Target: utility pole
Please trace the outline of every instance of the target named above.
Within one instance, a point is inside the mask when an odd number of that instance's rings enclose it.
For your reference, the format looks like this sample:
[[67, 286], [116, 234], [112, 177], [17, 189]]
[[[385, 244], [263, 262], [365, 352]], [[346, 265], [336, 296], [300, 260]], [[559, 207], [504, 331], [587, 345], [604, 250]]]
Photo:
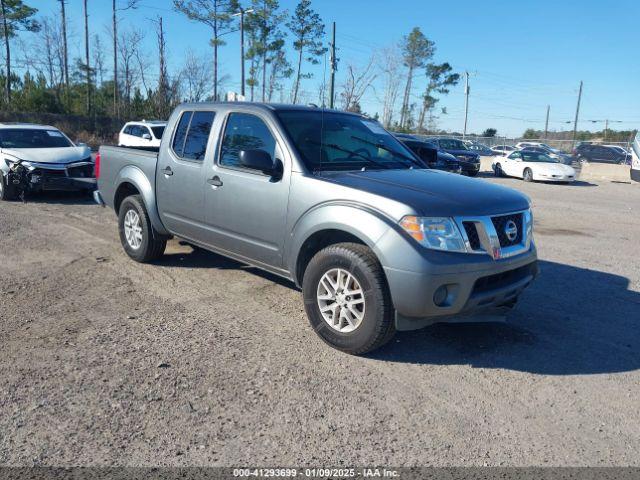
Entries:
[[62, 32], [63, 38], [63, 54], [64, 66], [63, 64], [64, 72], [64, 78], [65, 86], [67, 90], [67, 95], [68, 97], [69, 80], [68, 57], [67, 31], [66, 24], [66, 11], [65, 6], [66, 0], [59, 0], [61, 7]]
[[544, 137], [546, 140], [548, 133], [549, 118], [550, 110], [550, 105], [547, 105], [546, 119], [545, 124], [545, 130]]
[[575, 144], [577, 133], [577, 126], [578, 122], [581, 99], [583, 86], [583, 82], [581, 80], [580, 84], [577, 104], [575, 118], [574, 122], [573, 137], [573, 146], [575, 146]]
[[87, 0], [84, 0], [83, 4], [84, 6], [84, 17], [85, 23], [84, 28], [85, 32], [85, 55], [86, 77], [86, 86], [87, 90], [86, 95], [86, 109], [87, 115], [91, 115], [91, 79], [90, 56], [89, 44], [88, 9]]
[[240, 45], [241, 67], [241, 94], [244, 98], [245, 94], [245, 55], [244, 50], [245, 46], [244, 37], [244, 16], [246, 13], [250, 13], [254, 11], [253, 9], [245, 9], [239, 6], [239, 12], [231, 16], [240, 16]]
[[464, 123], [463, 138], [467, 137], [466, 136], [468, 119], [468, 112], [469, 90], [470, 90], [469, 83], [469, 74], [466, 70], [464, 74], [465, 76], [465, 112]]
[[335, 84], [335, 75], [337, 63], [336, 56], [336, 22], [333, 22], [332, 27], [331, 57], [330, 58], [331, 67], [330, 84], [330, 91], [329, 106], [332, 110], [334, 107], [334, 100], [335, 92], [334, 94]]
[[607, 118], [605, 121], [604, 136], [604, 137], [605, 142], [607, 138], [608, 128], [609, 121]]
[[0, 0], [0, 5], [2, 14], [3, 28], [3, 34], [5, 43], [6, 55], [6, 65], [5, 88], [5, 98], [8, 108], [11, 98], [11, 58], [10, 49], [9, 34], [7, 17], [6, 13], [6, 9], [5, 0]]
[[113, 99], [114, 115], [116, 118], [119, 116], [118, 105], [118, 76], [117, 45], [117, 19], [116, 0], [112, 0], [112, 17], [113, 39], [113, 51], [114, 71], [113, 94]]

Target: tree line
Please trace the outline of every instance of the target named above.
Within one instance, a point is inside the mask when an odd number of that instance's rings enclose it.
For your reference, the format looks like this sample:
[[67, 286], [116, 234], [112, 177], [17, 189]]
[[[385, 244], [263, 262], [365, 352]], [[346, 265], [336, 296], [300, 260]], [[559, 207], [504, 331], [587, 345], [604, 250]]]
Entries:
[[[55, 0], [60, 15], [40, 16], [38, 10], [21, 0], [0, 0], [0, 26], [4, 43], [4, 68], [0, 77], [3, 88], [0, 109], [11, 111], [29, 111], [123, 118], [166, 118], [175, 105], [183, 101], [221, 100], [232, 83], [232, 76], [219, 70], [219, 52], [227, 44], [230, 34], [239, 31], [239, 20], [243, 19], [245, 44], [243, 60], [248, 67], [245, 83], [247, 101], [251, 101], [329, 104], [325, 80], [312, 87], [313, 66], [322, 62], [329, 49], [324, 21], [314, 9], [311, 0], [300, 0], [292, 11], [282, 9], [277, 0], [172, 0], [173, 9], [191, 21], [205, 25], [210, 31], [210, 53], [186, 51], [181, 67], [169, 72], [167, 57], [167, 34], [162, 16], [149, 20], [146, 26], [124, 26], [121, 21], [129, 12], [142, 7], [139, 0], [110, 0], [111, 18], [105, 37], [89, 25], [90, 8], [95, 0], [81, 0], [83, 14], [82, 53], [72, 59], [69, 50], [68, 0]], [[369, 112], [389, 127], [407, 131], [425, 131], [435, 128], [437, 102], [461, 79], [448, 62], [434, 63], [435, 45], [417, 26], [399, 42], [385, 49], [375, 50], [365, 64], [348, 64], [339, 70], [342, 80], [336, 93], [336, 104], [344, 110], [362, 112], [362, 102], [380, 104], [380, 112]], [[157, 48], [152, 56], [143, 49], [150, 34]], [[18, 46], [23, 58], [17, 58], [13, 51]]]

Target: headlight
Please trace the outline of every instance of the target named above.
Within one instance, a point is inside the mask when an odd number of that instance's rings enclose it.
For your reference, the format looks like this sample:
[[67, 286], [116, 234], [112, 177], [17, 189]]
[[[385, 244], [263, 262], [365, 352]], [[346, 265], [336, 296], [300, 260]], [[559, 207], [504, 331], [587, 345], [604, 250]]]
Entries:
[[466, 252], [464, 241], [460, 232], [456, 224], [451, 218], [443, 217], [427, 217], [405, 216], [400, 222], [400, 226], [412, 237], [422, 245], [427, 248], [437, 250], [460, 252]]

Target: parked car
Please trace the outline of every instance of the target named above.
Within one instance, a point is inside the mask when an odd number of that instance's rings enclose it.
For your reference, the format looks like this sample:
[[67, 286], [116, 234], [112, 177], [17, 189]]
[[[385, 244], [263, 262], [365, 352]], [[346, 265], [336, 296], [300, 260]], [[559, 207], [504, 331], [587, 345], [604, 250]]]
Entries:
[[472, 151], [482, 156], [493, 156], [494, 152], [487, 146], [483, 144], [469, 140], [463, 141], [467, 147]]
[[491, 321], [509, 309], [538, 273], [529, 198], [515, 190], [435, 170], [414, 168], [419, 160], [377, 122], [356, 114], [299, 106], [238, 103], [189, 104], [179, 106], [171, 116], [159, 152], [115, 147], [100, 148], [97, 202], [105, 203], [117, 213], [121, 243], [128, 256], [141, 263], [161, 258], [169, 235], [179, 237], [195, 245], [255, 266], [292, 281], [301, 288], [306, 312], [313, 329], [328, 344], [347, 353], [362, 354], [385, 344], [397, 330], [411, 330], [442, 321]]
[[513, 146], [507, 145], [497, 145], [491, 148], [491, 149], [494, 153], [494, 155], [505, 156], [511, 153], [512, 152], [517, 150], [517, 148]]
[[570, 166], [563, 164], [557, 159], [551, 157], [544, 153], [534, 152], [526, 149], [513, 152], [504, 158], [497, 158], [493, 163], [492, 167], [496, 176], [507, 176], [521, 178], [526, 182], [536, 181], [558, 182], [567, 183], [575, 181], [575, 170]]
[[432, 144], [427, 142], [415, 139], [410, 139], [406, 137], [399, 137], [399, 140], [407, 147], [430, 168], [438, 170], [448, 171], [447, 172], [460, 174], [462, 170], [458, 159], [452, 155], [447, 153], [438, 151], [436, 147]]
[[630, 162], [630, 156], [625, 152], [621, 152], [616, 149], [609, 146], [587, 143], [582, 143], [577, 146], [573, 153], [576, 158], [581, 161], [610, 163], [619, 164], [626, 164]]
[[553, 158], [566, 165], [570, 165], [573, 161], [573, 157], [571, 155], [565, 154], [557, 150], [556, 151], [560, 153], [555, 153], [542, 146], [532, 146], [528, 147], [521, 147], [519, 151], [524, 151], [545, 154]]
[[458, 139], [445, 137], [441, 138], [435, 137], [424, 140], [435, 145], [438, 149], [438, 150], [455, 156], [460, 162], [462, 173], [469, 176], [476, 176], [480, 169], [480, 155], [477, 153], [469, 150], [463, 141]]
[[94, 166], [89, 147], [81, 143], [75, 144], [63, 132], [52, 126], [17, 124], [0, 124], [0, 200], [13, 200], [25, 193], [46, 190], [84, 190], [89, 191], [95, 188]]
[[166, 127], [167, 123], [163, 121], [153, 120], [155, 121], [149, 121], [144, 120], [140, 122], [129, 122], [124, 125], [119, 135], [118, 145], [130, 147], [143, 147], [158, 148], [161, 142], [162, 136]]

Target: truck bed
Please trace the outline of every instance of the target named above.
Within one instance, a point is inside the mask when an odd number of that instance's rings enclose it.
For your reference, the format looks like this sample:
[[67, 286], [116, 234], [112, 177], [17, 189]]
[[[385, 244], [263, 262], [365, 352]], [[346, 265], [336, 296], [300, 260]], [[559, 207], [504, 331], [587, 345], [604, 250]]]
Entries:
[[147, 178], [149, 185], [153, 185], [155, 181], [155, 175], [158, 156], [158, 151], [151, 151], [147, 149], [143, 149], [127, 147], [107, 146], [102, 146], [99, 151], [100, 153], [100, 176], [98, 179], [98, 188], [106, 205], [113, 207], [115, 192], [115, 187], [120, 183], [118, 179], [126, 169], [132, 169], [137, 170], [136, 174], [144, 176]]

